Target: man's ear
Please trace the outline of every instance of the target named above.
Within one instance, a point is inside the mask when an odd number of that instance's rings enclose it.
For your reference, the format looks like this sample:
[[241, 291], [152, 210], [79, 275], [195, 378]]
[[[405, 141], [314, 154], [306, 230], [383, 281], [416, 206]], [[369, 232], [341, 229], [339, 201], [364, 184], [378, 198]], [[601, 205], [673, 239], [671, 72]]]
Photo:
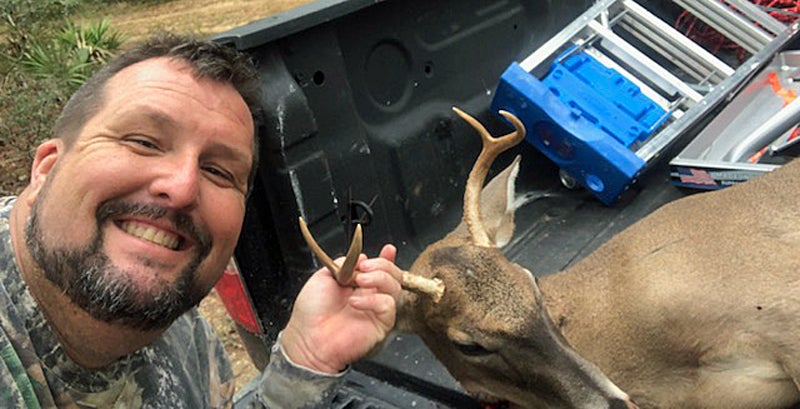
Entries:
[[60, 139], [51, 139], [44, 142], [37, 147], [35, 153], [31, 170], [30, 184], [26, 189], [26, 199], [29, 205], [32, 205], [41, 189], [44, 185], [47, 178], [51, 173], [55, 166], [60, 156], [64, 151], [64, 142]]

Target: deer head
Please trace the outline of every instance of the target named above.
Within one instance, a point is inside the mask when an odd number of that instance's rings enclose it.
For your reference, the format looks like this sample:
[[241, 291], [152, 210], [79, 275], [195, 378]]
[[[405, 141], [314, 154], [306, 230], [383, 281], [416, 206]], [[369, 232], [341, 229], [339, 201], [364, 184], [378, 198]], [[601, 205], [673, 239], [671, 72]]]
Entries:
[[409, 269], [413, 274], [444, 281], [446, 292], [438, 304], [416, 294], [407, 294], [402, 305], [400, 328], [418, 334], [437, 357], [470, 393], [484, 400], [505, 400], [520, 407], [634, 408], [626, 395], [604, 376], [596, 366], [580, 357], [569, 345], [550, 318], [534, 276], [527, 270], [507, 259], [499, 248], [509, 242], [514, 232], [515, 193], [514, 186], [519, 167], [519, 157], [482, 189], [489, 167], [499, 154], [520, 142], [525, 136], [525, 127], [512, 113], [500, 112], [517, 130], [495, 139], [477, 120], [454, 107], [455, 112], [477, 130], [483, 141], [483, 148], [470, 173], [466, 186], [462, 223], [446, 237], [426, 248]]
[[499, 111], [517, 130], [496, 139], [476, 120], [455, 107], [455, 112], [476, 129], [483, 139], [483, 148], [470, 173], [464, 197], [464, 212], [461, 224], [443, 239], [428, 246], [413, 264], [408, 275], [426, 283], [441, 283], [445, 289], [436, 296], [417, 289], [405, 293], [398, 314], [398, 329], [419, 335], [438, 359], [469, 393], [486, 402], [506, 401], [517, 407], [529, 408], [544, 407], [630, 409], [636, 406], [596, 366], [579, 356], [567, 342], [549, 316], [535, 278], [529, 271], [508, 260], [499, 248], [509, 242], [514, 230], [514, 184], [519, 167], [519, 157], [482, 189], [491, 164], [498, 155], [524, 139], [525, 129], [521, 121], [509, 112]]

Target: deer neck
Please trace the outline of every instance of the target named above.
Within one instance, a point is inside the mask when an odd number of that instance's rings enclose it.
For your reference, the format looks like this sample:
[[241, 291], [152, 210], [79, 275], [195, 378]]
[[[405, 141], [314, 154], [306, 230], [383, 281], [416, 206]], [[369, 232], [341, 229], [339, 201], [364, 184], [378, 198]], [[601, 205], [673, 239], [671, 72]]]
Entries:
[[608, 275], [605, 270], [600, 271], [579, 269], [573, 269], [541, 277], [538, 282], [545, 306], [553, 321], [562, 332], [568, 340], [572, 342], [573, 328], [581, 328], [583, 333], [587, 327], [595, 325], [598, 321], [599, 316], [609, 310], [606, 306], [612, 299]]
[[[657, 271], [643, 271], [627, 264], [631, 260], [643, 259], [647, 255], [663, 247], [697, 236], [694, 240], [699, 243], [721, 244], [714, 254], [724, 254], [729, 244], [705, 239], [720, 234], [723, 229], [733, 238], [737, 234], [768, 234], [774, 239], [796, 243], [798, 235], [796, 201], [796, 190], [791, 187], [800, 185], [800, 160], [795, 160], [774, 171], [767, 177], [756, 178], [746, 183], [714, 192], [691, 196], [665, 206], [611, 239], [597, 250], [575, 265], [561, 272], [541, 277], [539, 283], [547, 307], [553, 319], [569, 340], [576, 326], [582, 326], [581, 333], [601, 322], [625, 321], [626, 317], [608, 315], [631, 309], [630, 300], [646, 288], [647, 278]], [[690, 227], [685, 220], [687, 214], [696, 216]], [[689, 248], [682, 253], [688, 254]], [[706, 274], [707, 279], [714, 279]]]

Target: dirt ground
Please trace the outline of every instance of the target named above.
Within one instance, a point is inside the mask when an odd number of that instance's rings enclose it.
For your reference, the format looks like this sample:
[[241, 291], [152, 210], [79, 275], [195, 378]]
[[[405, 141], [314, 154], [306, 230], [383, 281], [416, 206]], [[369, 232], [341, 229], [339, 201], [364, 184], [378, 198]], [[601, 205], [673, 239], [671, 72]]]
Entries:
[[112, 13], [104, 16], [110, 19], [114, 26], [127, 35], [129, 39], [137, 39], [155, 30], [160, 29], [184, 33], [191, 33], [207, 35], [220, 32], [279, 13], [303, 4], [310, 3], [312, 0], [242, 0], [230, 1], [208, 0], [172, 0], [150, 5], [147, 1], [119, 3], [112, 7]]

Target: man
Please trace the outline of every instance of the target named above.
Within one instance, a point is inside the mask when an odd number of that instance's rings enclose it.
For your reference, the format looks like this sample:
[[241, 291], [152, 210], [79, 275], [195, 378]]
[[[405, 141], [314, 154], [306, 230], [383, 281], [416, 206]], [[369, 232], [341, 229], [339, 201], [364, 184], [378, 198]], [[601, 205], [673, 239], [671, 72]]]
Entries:
[[[258, 92], [257, 74], [247, 59], [234, 51], [211, 43], [162, 34], [126, 52], [95, 75], [67, 103], [54, 128], [54, 138], [41, 144], [35, 152], [30, 183], [18, 198], [1, 198], [0, 202], [0, 407], [119, 407], [180, 408], [229, 407], [232, 403], [233, 385], [231, 369], [219, 341], [194, 308], [215, 284], [231, 256], [242, 225], [245, 201], [257, 162], [253, 120]], [[301, 407], [324, 404], [344, 369], [383, 340], [393, 326], [401, 272], [393, 263], [395, 248], [386, 245], [378, 259], [360, 259], [355, 288], [340, 287], [325, 268], [315, 273], [299, 294], [291, 317], [274, 348], [271, 361], [260, 378], [260, 399], [266, 407]]]

